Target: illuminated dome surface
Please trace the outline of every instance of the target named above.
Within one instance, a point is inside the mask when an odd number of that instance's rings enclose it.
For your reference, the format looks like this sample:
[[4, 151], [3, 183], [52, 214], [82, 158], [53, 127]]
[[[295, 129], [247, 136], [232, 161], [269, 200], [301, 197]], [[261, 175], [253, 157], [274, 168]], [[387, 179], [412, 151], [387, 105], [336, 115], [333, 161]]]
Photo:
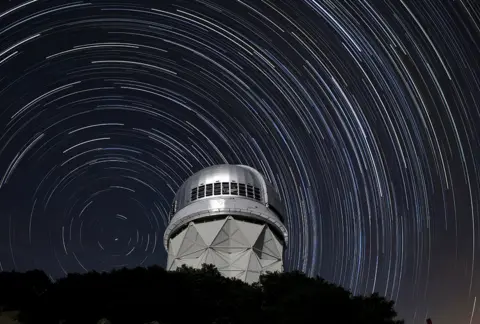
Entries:
[[257, 281], [261, 273], [272, 271], [283, 271], [283, 251], [288, 241], [288, 234], [282, 222], [285, 217], [282, 203], [275, 189], [256, 169], [243, 165], [216, 165], [199, 171], [186, 180], [176, 194], [170, 215], [170, 223], [165, 231], [164, 243], [168, 253], [167, 270], [173, 270], [182, 265], [200, 267], [205, 263], [215, 265], [223, 275], [237, 278], [249, 282]]

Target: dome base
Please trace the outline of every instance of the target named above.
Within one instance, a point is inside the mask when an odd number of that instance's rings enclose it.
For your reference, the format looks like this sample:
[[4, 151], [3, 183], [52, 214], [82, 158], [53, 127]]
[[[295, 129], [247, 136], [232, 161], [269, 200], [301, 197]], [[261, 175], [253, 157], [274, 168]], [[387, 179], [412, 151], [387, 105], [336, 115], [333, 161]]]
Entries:
[[251, 283], [258, 281], [261, 274], [268, 272], [283, 271], [283, 261], [282, 257], [284, 248], [281, 242], [275, 235], [267, 224], [259, 224], [237, 219], [233, 216], [227, 214], [224, 219], [207, 221], [199, 219], [190, 222], [187, 227], [182, 230], [176, 235], [169, 239], [168, 250], [167, 270], [174, 270], [184, 265], [196, 268], [201, 268], [203, 264], [214, 264], [221, 274], [227, 277], [236, 278]]

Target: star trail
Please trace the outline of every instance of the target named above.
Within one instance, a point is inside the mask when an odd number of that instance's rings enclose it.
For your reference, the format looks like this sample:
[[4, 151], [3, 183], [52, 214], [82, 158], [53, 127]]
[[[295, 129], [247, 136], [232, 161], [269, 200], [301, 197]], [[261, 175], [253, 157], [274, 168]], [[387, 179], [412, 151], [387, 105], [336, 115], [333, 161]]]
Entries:
[[42, 269], [53, 278], [72, 272], [165, 264], [167, 256], [161, 243], [174, 193], [188, 176], [205, 167], [219, 163], [247, 164], [263, 172], [276, 187], [286, 205], [290, 242], [285, 257], [287, 270], [297, 269], [343, 285], [357, 295], [378, 292], [397, 301], [397, 310], [407, 323], [422, 323], [431, 316], [435, 323], [480, 323], [475, 299], [480, 295], [480, 41], [480, 4], [474, 0], [370, 1], [273, 0], [67, 1], [1, 1], [0, 7], [0, 270]]

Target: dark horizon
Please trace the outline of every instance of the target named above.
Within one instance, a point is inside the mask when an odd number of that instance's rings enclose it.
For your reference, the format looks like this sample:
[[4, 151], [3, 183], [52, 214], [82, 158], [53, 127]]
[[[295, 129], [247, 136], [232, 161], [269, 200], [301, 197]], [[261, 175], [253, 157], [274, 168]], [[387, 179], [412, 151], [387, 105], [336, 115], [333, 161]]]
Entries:
[[396, 301], [400, 316], [410, 324], [424, 323], [429, 316], [438, 324], [477, 322], [476, 297], [480, 295], [480, 60], [480, 2], [473, 0], [451, 1], [296, 1], [153, 0], [29, 1], [0, 1], [0, 271], [41, 269], [54, 278], [73, 272], [166, 264], [167, 255], [162, 244], [173, 194], [188, 176], [207, 166], [224, 163], [250, 165], [265, 175], [278, 190], [287, 210], [285, 223], [291, 239], [284, 258], [286, 270], [298, 269], [312, 276], [318, 275], [360, 294], [378, 293]]
[[332, 323], [380, 324], [404, 324], [395, 309], [395, 303], [376, 294], [365, 296], [354, 296], [348, 290], [319, 278], [311, 278], [297, 271], [286, 273], [264, 273], [256, 284], [249, 284], [242, 280], [224, 277], [215, 266], [205, 264], [196, 269], [183, 266], [171, 272], [157, 266], [147, 268], [123, 269], [106, 273], [89, 273], [71, 275], [54, 283], [50, 282], [45, 273], [37, 271], [20, 274], [13, 272], [0, 272], [0, 319], [14, 319], [25, 324], [54, 324], [58, 323], [73, 324], [100, 323], [101, 319], [113, 324], [145, 324], [155, 322], [165, 324], [185, 324], [195, 322], [201, 324], [219, 323], [232, 324], [255, 324], [284, 323], [309, 324], [316, 320], [328, 320]]

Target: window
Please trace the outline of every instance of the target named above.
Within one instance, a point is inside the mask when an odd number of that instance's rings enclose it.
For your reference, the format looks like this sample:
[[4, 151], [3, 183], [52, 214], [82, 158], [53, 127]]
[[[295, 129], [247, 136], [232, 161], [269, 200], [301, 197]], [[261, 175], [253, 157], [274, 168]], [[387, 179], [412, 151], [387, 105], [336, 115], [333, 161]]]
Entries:
[[214, 195], [220, 195], [221, 193], [221, 183], [215, 183], [214, 186]]
[[213, 184], [207, 184], [206, 187], [206, 196], [212, 196], [213, 192]]
[[191, 192], [191, 201], [193, 201], [197, 199], [198, 187], [196, 187], [192, 189]]
[[237, 183], [232, 181], [231, 183], [227, 182], [219, 182], [202, 185], [191, 189], [191, 201], [195, 201], [195, 200], [216, 195], [227, 195], [242, 196], [261, 201], [261, 189], [252, 185], [248, 184]]
[[223, 195], [227, 195], [230, 194], [229, 185], [229, 183], [227, 182], [223, 182], [222, 185], [222, 193]]
[[234, 195], [238, 195], [238, 184], [236, 183], [231, 183], [231, 194]]
[[246, 196], [245, 184], [241, 184], [240, 182], [239, 187], [239, 195], [242, 196]]
[[205, 187], [206, 186], [203, 185], [199, 186], [198, 191], [198, 198], [203, 198], [205, 195]]
[[254, 198], [259, 201], [261, 200], [260, 189], [258, 187], [254, 187]]
[[254, 198], [254, 194], [253, 187], [252, 185], [247, 185], [247, 197], [252, 198]]

